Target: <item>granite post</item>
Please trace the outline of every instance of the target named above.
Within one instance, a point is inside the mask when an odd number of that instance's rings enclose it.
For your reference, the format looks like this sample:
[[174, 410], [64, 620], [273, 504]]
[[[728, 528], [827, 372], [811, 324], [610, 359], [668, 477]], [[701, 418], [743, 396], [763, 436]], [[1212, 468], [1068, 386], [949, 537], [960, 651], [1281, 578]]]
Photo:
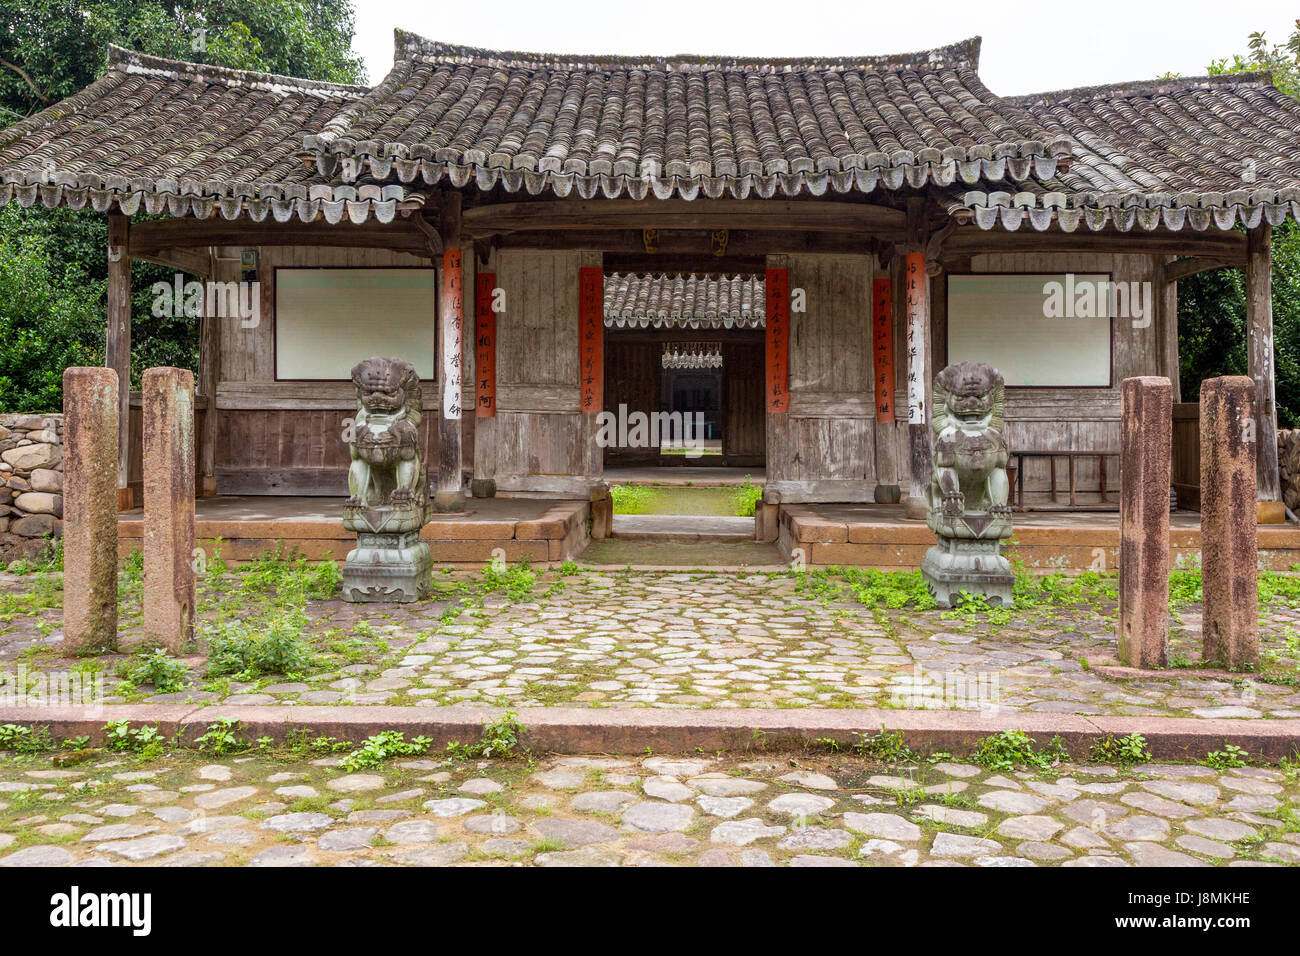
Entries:
[[1200, 387], [1200, 469], [1203, 605], [1203, 659], [1234, 670], [1257, 663], [1259, 654], [1257, 560], [1258, 538], [1256, 516], [1258, 430], [1257, 425], [1258, 389], [1253, 379], [1244, 375], [1206, 379]]
[[119, 388], [116, 370], [102, 367], [70, 367], [63, 373], [64, 447], [63, 476], [64, 517], [63, 650], [69, 654], [115, 650], [117, 642], [118, 601], [118, 456]]
[[143, 412], [144, 542], [143, 628], [144, 639], [160, 644], [175, 654], [193, 639], [196, 598], [196, 584], [193, 560], [195, 547], [195, 464], [194, 401], [195, 385], [192, 371], [162, 366], [145, 370], [142, 385]]
[[1122, 384], [1121, 439], [1120, 546], [1118, 640], [1120, 660], [1135, 667], [1162, 668], [1167, 664], [1170, 552], [1169, 510], [1170, 472], [1172, 437], [1172, 384], [1167, 378], [1146, 376], [1125, 379]]

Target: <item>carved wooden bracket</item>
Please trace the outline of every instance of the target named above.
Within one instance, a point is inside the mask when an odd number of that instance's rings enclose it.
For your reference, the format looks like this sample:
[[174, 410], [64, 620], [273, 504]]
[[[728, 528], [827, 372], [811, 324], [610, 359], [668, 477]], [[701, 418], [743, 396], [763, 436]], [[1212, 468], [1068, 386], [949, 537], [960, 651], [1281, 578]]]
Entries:
[[424, 235], [428, 256], [433, 260], [439, 259], [444, 250], [442, 238], [438, 231], [432, 226], [423, 215], [415, 215], [413, 219], [418, 229]]
[[939, 275], [943, 268], [939, 258], [944, 244], [956, 229], [958, 224], [955, 220], [950, 219], [939, 229], [930, 235], [925, 247], [926, 263], [926, 271], [928, 275], [933, 276]]

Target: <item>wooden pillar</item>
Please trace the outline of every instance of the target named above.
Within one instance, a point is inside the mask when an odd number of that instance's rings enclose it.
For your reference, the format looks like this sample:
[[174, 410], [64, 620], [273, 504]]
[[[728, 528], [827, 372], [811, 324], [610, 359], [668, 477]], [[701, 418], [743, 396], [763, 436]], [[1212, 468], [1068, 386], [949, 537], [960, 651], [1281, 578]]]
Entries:
[[1152, 306], [1155, 310], [1158, 333], [1161, 337], [1160, 348], [1161, 355], [1160, 374], [1171, 381], [1173, 402], [1181, 404], [1178, 328], [1178, 281], [1170, 281], [1167, 274], [1170, 257], [1162, 255], [1152, 256], [1154, 261]]
[[473, 437], [474, 449], [471, 491], [475, 498], [489, 498], [495, 495], [496, 452], [495, 439], [497, 345], [497, 322], [505, 317], [495, 312], [497, 281], [494, 254], [490, 252], [487, 264], [475, 262], [475, 417]]
[[177, 654], [193, 639], [196, 587], [194, 564], [195, 536], [195, 488], [194, 375], [189, 370], [165, 367], [146, 369], [142, 381], [144, 484], [144, 534], [143, 636]]
[[459, 512], [465, 509], [462, 472], [462, 397], [464, 302], [463, 257], [461, 246], [461, 194], [449, 191], [443, 194], [440, 227], [444, 251], [439, 307], [439, 337], [441, 357], [441, 372], [439, 384], [438, 455], [437, 484], [433, 504], [437, 512]]
[[930, 303], [924, 252], [919, 251], [906, 254], [904, 269], [904, 305], [907, 324], [906, 353], [906, 370], [908, 394], [909, 493], [904, 503], [906, 517], [923, 521], [926, 516], [926, 492], [931, 476], [931, 448], [928, 428], [929, 416], [927, 388], [932, 377]]
[[1150, 376], [1124, 379], [1121, 387], [1120, 522], [1118, 649], [1122, 663], [1141, 668], [1164, 668], [1167, 664], [1170, 549], [1169, 498], [1172, 433], [1172, 385], [1167, 379]]
[[603, 258], [600, 252], [583, 252], [579, 254], [578, 324], [580, 440], [585, 453], [578, 456], [583, 475], [594, 483], [603, 477], [604, 449], [598, 441], [597, 417], [604, 409]]
[[116, 471], [120, 406], [117, 374], [113, 369], [70, 367], [63, 374], [64, 446], [64, 504], [63, 649], [65, 654], [100, 653], [116, 649], [118, 613], [118, 508]]
[[133, 505], [129, 483], [130, 448], [131, 338], [131, 260], [129, 252], [129, 219], [121, 213], [111, 213], [108, 218], [108, 245], [107, 324], [105, 365], [117, 372], [119, 387], [117, 497], [119, 510], [129, 510]]
[[1246, 315], [1248, 339], [1248, 373], [1255, 383], [1257, 392], [1257, 496], [1259, 501], [1258, 518], [1261, 523], [1281, 523], [1286, 519], [1282, 505], [1277, 451], [1275, 393], [1275, 371], [1271, 292], [1271, 227], [1265, 224], [1247, 232], [1246, 292]]
[[1244, 375], [1206, 379], [1200, 386], [1200, 487], [1203, 600], [1203, 659], [1236, 671], [1259, 663], [1258, 614], [1258, 545], [1256, 479], [1256, 439], [1257, 395], [1254, 381]]
[[[218, 417], [216, 394], [220, 372], [221, 330], [222, 320], [219, 314], [209, 315], [207, 307], [209, 297], [205, 295], [199, 350], [199, 372], [197, 384], [198, 393], [206, 402], [198, 444], [199, 448], [198, 461], [201, 495], [208, 497], [216, 495], [215, 470], [215, 453], [218, 430]], [[215, 281], [225, 280], [225, 276], [219, 273], [219, 260], [210, 248], [208, 274], [199, 278]]]

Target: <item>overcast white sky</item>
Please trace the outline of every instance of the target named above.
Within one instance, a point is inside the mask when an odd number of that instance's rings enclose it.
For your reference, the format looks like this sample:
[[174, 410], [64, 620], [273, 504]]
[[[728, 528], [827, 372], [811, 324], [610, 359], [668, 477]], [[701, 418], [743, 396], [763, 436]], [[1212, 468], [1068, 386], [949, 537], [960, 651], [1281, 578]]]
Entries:
[[930, 48], [976, 35], [983, 36], [980, 75], [994, 93], [1006, 95], [1150, 78], [1169, 71], [1200, 76], [1211, 60], [1246, 52], [1248, 34], [1262, 29], [1272, 44], [1286, 41], [1295, 25], [1300, 6], [1280, 0], [1249, 0], [1226, 4], [1219, 0], [1051, 2], [944, 0], [906, 0], [884, 3], [879, 0], [734, 0], [724, 3], [690, 0], [608, 3], [547, 0], [480, 0], [476, 2], [414, 4], [400, 0], [358, 0], [356, 50], [365, 60], [371, 82], [378, 82], [392, 65], [392, 32], [396, 26], [435, 40], [489, 48], [550, 52], [664, 55], [694, 53], [764, 56], [841, 56], [898, 53]]

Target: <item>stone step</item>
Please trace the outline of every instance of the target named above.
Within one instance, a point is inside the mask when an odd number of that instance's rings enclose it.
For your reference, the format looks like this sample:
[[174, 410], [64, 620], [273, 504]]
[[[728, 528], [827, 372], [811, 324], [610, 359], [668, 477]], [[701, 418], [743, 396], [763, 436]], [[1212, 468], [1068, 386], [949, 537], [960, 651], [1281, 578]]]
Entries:
[[675, 515], [614, 515], [611, 537], [616, 539], [651, 542], [660, 544], [683, 543], [740, 543], [754, 540], [754, 518], [738, 517]]

